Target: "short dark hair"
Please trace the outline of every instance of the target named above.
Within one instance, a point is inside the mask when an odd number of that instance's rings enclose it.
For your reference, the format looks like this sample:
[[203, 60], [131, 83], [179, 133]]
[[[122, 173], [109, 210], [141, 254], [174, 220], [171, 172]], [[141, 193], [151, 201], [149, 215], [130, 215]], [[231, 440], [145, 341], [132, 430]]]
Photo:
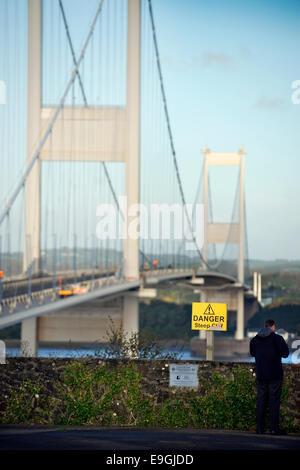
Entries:
[[266, 329], [268, 327], [273, 327], [271, 326], [275, 325], [275, 321], [272, 319], [268, 319], [265, 321], [265, 325]]

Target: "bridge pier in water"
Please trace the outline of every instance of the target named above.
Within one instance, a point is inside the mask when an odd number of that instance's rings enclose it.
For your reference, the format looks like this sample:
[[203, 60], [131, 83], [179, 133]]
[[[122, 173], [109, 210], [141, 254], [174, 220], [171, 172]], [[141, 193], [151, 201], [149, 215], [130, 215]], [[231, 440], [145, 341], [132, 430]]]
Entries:
[[139, 319], [138, 315], [139, 309], [139, 299], [137, 293], [133, 292], [129, 292], [128, 294], [124, 295], [123, 300], [122, 324], [123, 330], [125, 335], [129, 335], [139, 332]]
[[38, 318], [32, 318], [26, 320], [22, 322], [21, 327], [21, 355], [23, 356], [36, 357], [38, 352]]
[[[237, 273], [237, 281], [233, 284], [226, 284], [223, 286], [210, 286], [201, 288], [201, 302], [216, 302], [227, 303], [227, 309], [237, 311], [235, 340], [244, 340], [244, 319], [245, 315], [244, 308], [244, 239], [245, 235], [244, 230], [245, 219], [244, 208], [244, 162], [245, 154], [242, 147], [236, 152], [211, 152], [207, 147], [204, 151], [203, 190], [204, 218], [204, 237], [202, 250], [204, 269], [209, 269], [209, 263], [207, 253], [209, 244], [236, 244], [238, 248]], [[209, 167], [228, 166], [239, 167], [239, 204], [238, 219], [236, 223], [232, 221], [228, 223], [213, 222], [209, 217]], [[207, 338], [212, 342], [211, 333]]]
[[[211, 287], [205, 288], [204, 286], [201, 290], [200, 302], [222, 303], [226, 303], [228, 311], [236, 311], [236, 323], [235, 340], [244, 339], [245, 312], [244, 297], [244, 288], [237, 285], [230, 285], [221, 289]], [[200, 337], [205, 337], [205, 332], [200, 331]]]

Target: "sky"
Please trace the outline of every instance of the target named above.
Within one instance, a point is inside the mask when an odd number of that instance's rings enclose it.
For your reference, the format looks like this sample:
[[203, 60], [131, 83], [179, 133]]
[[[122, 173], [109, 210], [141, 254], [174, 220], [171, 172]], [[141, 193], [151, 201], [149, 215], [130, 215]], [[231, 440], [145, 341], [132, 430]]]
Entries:
[[[300, 191], [300, 105], [292, 102], [292, 83], [300, 78], [300, 1], [280, 0], [152, 0], [152, 4], [170, 119], [182, 182], [187, 202], [193, 202], [201, 173], [203, 158], [202, 151], [207, 146], [213, 151], [235, 152], [243, 145], [245, 152], [245, 184], [249, 258], [254, 259], [300, 259], [300, 217], [299, 213]], [[7, 84], [7, 106], [0, 105], [0, 137], [2, 154], [2, 177], [0, 173], [0, 193], [13, 188], [21, 173], [20, 156], [24, 155], [26, 108], [26, 29], [26, 0], [0, 0], [0, 79]], [[124, 37], [124, 0], [114, 0], [120, 13], [115, 20], [108, 8], [102, 19], [102, 29], [96, 32], [82, 73], [89, 95], [95, 104], [109, 96], [110, 104], [116, 98], [111, 91], [116, 76], [124, 76], [124, 43], [120, 45], [120, 38]], [[55, 24], [55, 19], [59, 17], [58, 2], [45, 0], [43, 48], [48, 52], [48, 62], [43, 60], [43, 101], [47, 103], [59, 98], [73, 65], [61, 18]], [[215, 221], [227, 221], [231, 214], [237, 175], [234, 168], [218, 168], [211, 172], [211, 187]], [[77, 57], [97, 5], [97, 0], [63, 0]], [[103, 71], [108, 69], [106, 89], [96, 90], [92, 83], [102, 83]], [[98, 52], [97, 43], [103, 60], [96, 67], [93, 54]], [[124, 101], [124, 84], [119, 86], [117, 97], [120, 102]], [[156, 184], [155, 192], [163, 191], [165, 185], [163, 181]], [[147, 84], [150, 90], [155, 71], [151, 71]], [[78, 100], [82, 101], [78, 84], [75, 90]], [[108, 64], [107, 57], [114, 57], [117, 63]], [[52, 175], [53, 180], [61, 171], [57, 168]], [[8, 55], [5, 41], [11, 45]], [[122, 32], [116, 35], [116, 24]], [[153, 84], [152, 93], [159, 93]], [[64, 41], [64, 47], [59, 48], [60, 41]], [[113, 0], [104, 0], [111, 6]], [[110, 38], [106, 44], [104, 37]]]
[[[243, 145], [246, 153], [245, 162], [245, 183], [249, 254], [250, 258], [271, 259], [300, 259], [300, 182], [300, 105], [292, 103], [292, 82], [300, 78], [300, 2], [288, 0], [253, 0], [249, 1], [227, 0], [152, 0], [169, 110], [181, 173], [187, 197], [192, 198], [189, 193], [196, 186], [197, 172], [201, 171], [202, 151], [207, 145], [212, 151], [236, 151]], [[225, 198], [222, 204], [222, 194], [226, 195], [232, 186], [232, 180], [226, 167], [212, 182], [212, 193], [220, 196], [221, 205], [215, 204], [220, 219], [225, 209]]]

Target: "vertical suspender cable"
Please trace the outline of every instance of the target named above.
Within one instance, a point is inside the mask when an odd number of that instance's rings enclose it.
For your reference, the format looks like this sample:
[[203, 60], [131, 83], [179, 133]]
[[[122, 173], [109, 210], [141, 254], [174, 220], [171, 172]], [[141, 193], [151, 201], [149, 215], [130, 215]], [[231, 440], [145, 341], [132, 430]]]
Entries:
[[46, 129], [36, 151], [34, 153], [20, 181], [12, 195], [9, 200], [5, 208], [0, 215], [0, 225], [1, 225], [6, 216], [19, 193], [26, 181], [26, 180], [39, 156], [42, 149], [62, 109], [70, 89], [77, 75], [77, 72], [82, 61], [85, 55], [86, 50], [95, 27], [97, 20], [102, 8], [103, 0], [100, 0], [98, 6], [97, 10], [89, 31], [88, 35], [85, 41], [78, 59], [77, 64], [74, 68], [71, 75], [61, 99], [51, 119], [47, 129]]
[[193, 233], [191, 221], [187, 210], [184, 193], [181, 180], [177, 159], [171, 127], [164, 86], [159, 54], [155, 27], [153, 14], [151, 0], [148, 0], [149, 9], [152, 29], [156, 60], [158, 71], [161, 91], [168, 132], [169, 136], [170, 143], [174, 166], [182, 202], [185, 208], [186, 218], [188, 222], [190, 231], [198, 254], [200, 258], [207, 268], [210, 268], [209, 264], [205, 261], [197, 244], [196, 238]]

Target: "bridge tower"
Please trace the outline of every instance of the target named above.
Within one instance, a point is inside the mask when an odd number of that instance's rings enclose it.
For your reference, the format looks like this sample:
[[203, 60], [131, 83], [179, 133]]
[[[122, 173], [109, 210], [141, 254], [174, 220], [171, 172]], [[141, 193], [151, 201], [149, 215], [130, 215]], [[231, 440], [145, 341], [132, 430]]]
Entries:
[[[238, 248], [237, 282], [232, 287], [232, 293], [227, 292], [229, 308], [232, 304], [233, 310], [237, 310], [236, 335], [236, 339], [244, 339], [244, 287], [244, 229], [245, 225], [244, 204], [244, 164], [245, 154], [242, 147], [238, 152], [234, 153], [224, 152], [226, 153], [212, 152], [207, 148], [204, 151], [203, 188], [204, 220], [204, 236], [202, 254], [205, 261], [207, 261], [207, 250], [208, 244], [228, 243], [237, 244]], [[239, 198], [238, 202], [239, 212], [238, 222], [234, 223], [215, 223], [209, 222], [208, 215], [209, 194], [208, 193], [208, 174], [210, 166], [239, 166]], [[201, 301], [206, 303], [209, 294], [209, 301], [221, 302], [221, 299], [227, 296], [224, 291], [213, 290], [207, 291], [204, 288], [201, 292]]]
[[[127, 41], [127, 73], [126, 108], [109, 107], [97, 108], [92, 106], [72, 108], [72, 113], [65, 107], [64, 122], [59, 116], [51, 133], [51, 140], [46, 141], [25, 183], [25, 235], [23, 269], [26, 273], [30, 267], [33, 273], [40, 269], [40, 232], [41, 190], [40, 185], [41, 165], [43, 161], [102, 161], [125, 162], [125, 188], [127, 199], [127, 208], [139, 203], [140, 153], [140, 23], [140, 0], [128, 0]], [[30, 163], [33, 153], [37, 148], [42, 136], [42, 132], [47, 128], [53, 115], [53, 108], [43, 107], [41, 98], [42, 94], [42, 0], [28, 0], [28, 47], [27, 156], [27, 167]], [[123, 251], [123, 271], [125, 279], [139, 279], [139, 241], [125, 236]], [[138, 331], [138, 299], [134, 293], [127, 293], [123, 299], [123, 327], [126, 332]], [[36, 355], [38, 337], [37, 318], [22, 322], [22, 342], [26, 342], [31, 354]], [[94, 129], [95, 121], [98, 127], [104, 126], [107, 137], [104, 144], [99, 135], [99, 140], [88, 142], [79, 136], [81, 130], [87, 134]], [[78, 138], [74, 141], [70, 132], [72, 119], [76, 120], [76, 124], [79, 134]], [[137, 216], [125, 215], [125, 235], [132, 219], [137, 220]], [[60, 139], [63, 124], [64, 139]]]

